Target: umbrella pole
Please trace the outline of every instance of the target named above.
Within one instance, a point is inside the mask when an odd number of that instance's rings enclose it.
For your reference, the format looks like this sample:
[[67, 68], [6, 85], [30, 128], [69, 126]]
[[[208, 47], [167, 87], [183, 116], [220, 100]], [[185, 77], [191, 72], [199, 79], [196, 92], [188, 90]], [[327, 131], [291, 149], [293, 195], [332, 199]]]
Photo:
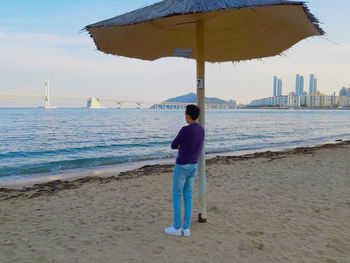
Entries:
[[[197, 56], [197, 104], [200, 109], [199, 124], [205, 129], [205, 71], [204, 48], [205, 30], [205, 26], [204, 21], [197, 21], [196, 28]], [[203, 223], [207, 221], [206, 208], [206, 180], [205, 157], [205, 143], [203, 143], [203, 147], [199, 157], [198, 166], [198, 210], [199, 208], [198, 217], [198, 222]]]

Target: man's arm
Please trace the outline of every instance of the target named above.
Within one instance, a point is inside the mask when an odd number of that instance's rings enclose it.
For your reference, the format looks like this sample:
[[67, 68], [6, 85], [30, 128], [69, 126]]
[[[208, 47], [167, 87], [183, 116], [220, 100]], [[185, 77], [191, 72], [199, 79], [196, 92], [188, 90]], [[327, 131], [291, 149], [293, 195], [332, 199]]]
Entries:
[[179, 132], [175, 139], [173, 141], [171, 145], [171, 148], [174, 149], [178, 149], [181, 144], [183, 141], [183, 127]]

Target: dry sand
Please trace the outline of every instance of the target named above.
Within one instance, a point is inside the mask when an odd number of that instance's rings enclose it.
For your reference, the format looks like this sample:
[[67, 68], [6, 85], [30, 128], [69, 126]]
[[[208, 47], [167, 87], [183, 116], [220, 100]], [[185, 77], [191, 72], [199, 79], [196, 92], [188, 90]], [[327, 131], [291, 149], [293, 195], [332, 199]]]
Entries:
[[[344, 142], [339, 144], [313, 148], [298, 148], [292, 151], [275, 153], [268, 152], [240, 157], [218, 157], [207, 162], [207, 187], [208, 223], [200, 224], [196, 222], [196, 205], [192, 219], [191, 238], [167, 236], [162, 229], [171, 225], [172, 216], [170, 191], [171, 187], [172, 165], [151, 166], [107, 178], [88, 178], [65, 182], [59, 181], [18, 190], [0, 189], [0, 262], [174, 262], [315, 262], [319, 263], [350, 262], [350, 142]], [[195, 189], [194, 202], [197, 202]]]

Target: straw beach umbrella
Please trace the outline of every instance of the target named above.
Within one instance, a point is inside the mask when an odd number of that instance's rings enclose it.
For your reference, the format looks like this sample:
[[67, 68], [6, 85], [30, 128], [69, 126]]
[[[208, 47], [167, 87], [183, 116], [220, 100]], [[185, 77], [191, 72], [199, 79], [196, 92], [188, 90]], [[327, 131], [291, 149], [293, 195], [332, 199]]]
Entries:
[[[205, 125], [205, 62], [215, 62], [238, 61], [274, 56], [281, 53], [303, 39], [312, 36], [323, 35], [324, 31], [320, 28], [318, 20], [309, 10], [304, 2], [279, 0], [167, 0], [106, 20], [85, 27], [93, 39], [98, 49], [105, 53], [151, 61], [164, 57], [183, 57], [197, 60], [197, 103], [201, 110], [199, 121], [203, 128]], [[198, 219], [201, 223], [206, 221], [206, 189], [205, 166], [205, 147], [203, 146], [198, 165], [198, 202], [199, 210]]]

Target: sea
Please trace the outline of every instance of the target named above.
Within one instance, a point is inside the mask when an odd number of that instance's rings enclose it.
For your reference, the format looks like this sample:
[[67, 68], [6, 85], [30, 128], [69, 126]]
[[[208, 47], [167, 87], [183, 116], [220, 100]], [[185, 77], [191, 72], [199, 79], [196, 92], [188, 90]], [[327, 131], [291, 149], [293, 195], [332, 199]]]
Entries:
[[[56, 109], [47, 110], [36, 108], [0, 108], [0, 184], [12, 180], [44, 177], [48, 175], [57, 175], [67, 173], [73, 174], [78, 172], [129, 165], [161, 163], [165, 161], [174, 162], [177, 151], [170, 148], [170, 144], [181, 128], [186, 125], [184, 110], [126, 109]], [[308, 110], [227, 109], [223, 110], [206, 110], [206, 150], [208, 156], [223, 155], [239, 155], [243, 153], [316, 145], [328, 142], [350, 139], [350, 111], [344, 110]]]

